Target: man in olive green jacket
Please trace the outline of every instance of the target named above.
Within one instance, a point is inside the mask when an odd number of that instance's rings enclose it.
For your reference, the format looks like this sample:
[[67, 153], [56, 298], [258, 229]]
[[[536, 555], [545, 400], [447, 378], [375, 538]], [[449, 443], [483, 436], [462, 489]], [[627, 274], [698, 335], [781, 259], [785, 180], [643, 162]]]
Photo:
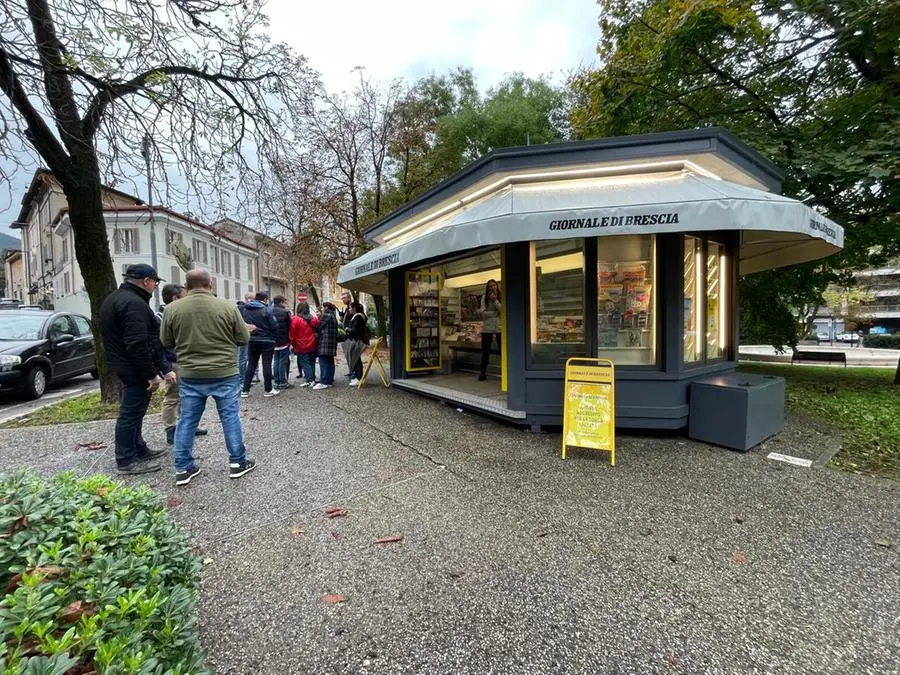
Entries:
[[239, 410], [240, 379], [238, 374], [237, 353], [239, 347], [249, 342], [249, 331], [236, 306], [215, 297], [212, 292], [211, 278], [207, 270], [190, 270], [186, 277], [187, 295], [167, 309], [163, 316], [160, 332], [161, 342], [165, 347], [174, 348], [178, 355], [181, 414], [175, 433], [174, 456], [176, 485], [186, 485], [200, 472], [192, 453], [195, 432], [210, 395], [215, 400], [229, 455], [230, 478], [239, 478], [255, 468], [255, 462], [246, 456]]

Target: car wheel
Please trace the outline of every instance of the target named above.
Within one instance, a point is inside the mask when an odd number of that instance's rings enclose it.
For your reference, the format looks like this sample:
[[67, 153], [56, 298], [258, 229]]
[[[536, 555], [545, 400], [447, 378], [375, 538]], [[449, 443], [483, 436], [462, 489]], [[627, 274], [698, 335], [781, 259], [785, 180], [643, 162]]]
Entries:
[[92, 369], [89, 374], [92, 378], [96, 380], [99, 379], [99, 371], [96, 369]]
[[25, 380], [25, 391], [28, 396], [33, 399], [37, 399], [43, 396], [47, 388], [48, 380], [46, 371], [40, 367], [33, 367], [27, 374]]

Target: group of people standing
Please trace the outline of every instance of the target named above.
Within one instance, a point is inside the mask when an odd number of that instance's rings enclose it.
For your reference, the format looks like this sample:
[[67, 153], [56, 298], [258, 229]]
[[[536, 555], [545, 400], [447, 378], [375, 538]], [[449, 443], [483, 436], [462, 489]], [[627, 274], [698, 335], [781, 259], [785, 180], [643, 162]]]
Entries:
[[[128, 475], [159, 471], [163, 450], [151, 450], [143, 438], [142, 427], [152, 394], [164, 383], [166, 387], [163, 416], [167, 442], [173, 446], [176, 485], [186, 485], [200, 472], [193, 455], [194, 438], [208, 433], [198, 426], [209, 397], [214, 399], [224, 432], [231, 478], [239, 478], [256, 468], [256, 463], [246, 455], [238, 399], [249, 395], [258, 365], [262, 361], [264, 396], [272, 397], [289, 387], [290, 353], [296, 353], [300, 386], [323, 390], [333, 385], [337, 344], [346, 340], [365, 342], [351, 351], [357, 354], [356, 363], [349, 362], [351, 385], [357, 385], [362, 371], [361, 355], [368, 343], [368, 323], [363, 307], [346, 296], [343, 313], [331, 303], [324, 303], [321, 317], [313, 316], [307, 303], [299, 303], [293, 316], [285, 306], [287, 300], [278, 296], [270, 306], [267, 293], [256, 293], [237, 306], [214, 297], [210, 273], [200, 269], [188, 271], [184, 286], [168, 284], [161, 291], [165, 305], [155, 314], [148, 303], [162, 280], [151, 265], [129, 265], [122, 285], [105, 299], [100, 311], [100, 329], [109, 369], [122, 383], [121, 403], [115, 431], [115, 451], [118, 473]], [[315, 376], [315, 359], [319, 361], [319, 380]]]

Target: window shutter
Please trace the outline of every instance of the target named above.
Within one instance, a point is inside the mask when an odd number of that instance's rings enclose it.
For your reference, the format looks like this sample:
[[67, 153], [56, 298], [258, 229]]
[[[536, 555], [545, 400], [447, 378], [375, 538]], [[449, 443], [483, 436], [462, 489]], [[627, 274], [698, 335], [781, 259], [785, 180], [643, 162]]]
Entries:
[[236, 300], [240, 300], [240, 285], [237, 281], [234, 284], [234, 295]]
[[134, 254], [140, 254], [140, 232], [136, 229], [131, 230], [134, 244]]
[[121, 232], [118, 230], [114, 230], [113, 234], [114, 246], [114, 254], [122, 254], [121, 236]]
[[234, 255], [235, 277], [239, 280], [241, 278], [240, 265], [240, 257], [236, 252]]

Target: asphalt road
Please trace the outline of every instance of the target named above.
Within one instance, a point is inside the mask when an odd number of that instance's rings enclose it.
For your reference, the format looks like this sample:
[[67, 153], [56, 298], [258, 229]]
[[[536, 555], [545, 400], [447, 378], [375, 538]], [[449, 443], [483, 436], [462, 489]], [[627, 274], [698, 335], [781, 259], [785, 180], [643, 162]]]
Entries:
[[37, 400], [30, 400], [24, 394], [14, 391], [8, 391], [0, 392], [0, 423], [27, 413], [66, 398], [94, 390], [99, 389], [99, 381], [95, 380], [88, 375], [83, 375], [68, 380], [50, 385], [43, 397]]

